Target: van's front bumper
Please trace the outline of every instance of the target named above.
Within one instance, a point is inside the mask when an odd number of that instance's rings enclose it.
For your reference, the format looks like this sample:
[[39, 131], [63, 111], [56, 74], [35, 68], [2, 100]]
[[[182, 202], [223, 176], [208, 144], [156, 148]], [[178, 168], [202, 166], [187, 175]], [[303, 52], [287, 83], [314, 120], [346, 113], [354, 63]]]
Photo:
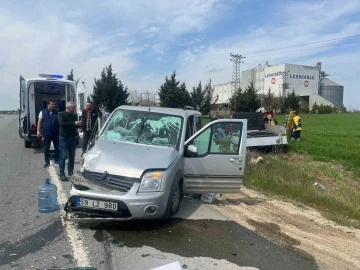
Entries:
[[[127, 220], [134, 219], [158, 219], [164, 217], [168, 201], [170, 191], [156, 192], [138, 193], [138, 190], [140, 183], [134, 183], [134, 184], [129, 192], [121, 192], [91, 182], [83, 177], [80, 173], [76, 173], [71, 177], [72, 184], [72, 188], [70, 192], [70, 197], [64, 209], [67, 213], [72, 213], [106, 217], [122, 218]], [[110, 202], [117, 203], [118, 207], [117, 211], [113, 211], [100, 209], [88, 208], [78, 205], [79, 198]], [[87, 190], [83, 190], [85, 185]], [[157, 211], [152, 212], [154, 209]]]

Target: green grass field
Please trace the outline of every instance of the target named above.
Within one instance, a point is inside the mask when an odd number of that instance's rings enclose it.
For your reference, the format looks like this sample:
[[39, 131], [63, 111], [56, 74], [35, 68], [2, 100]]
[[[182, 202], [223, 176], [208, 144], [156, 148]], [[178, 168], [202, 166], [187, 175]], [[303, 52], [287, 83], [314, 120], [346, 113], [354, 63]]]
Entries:
[[[340, 224], [352, 226], [360, 228], [360, 114], [345, 114], [315, 115], [301, 115], [303, 129], [300, 142], [290, 142], [284, 154], [261, 154], [254, 152], [249, 152], [247, 160], [260, 155], [264, 157], [264, 162], [256, 165], [247, 164], [244, 183], [247, 187], [263, 191], [270, 195], [280, 196], [280, 198], [287, 199], [313, 207], [321, 211], [325, 215]], [[276, 118], [280, 124], [284, 121], [284, 115], [277, 115]], [[205, 124], [210, 120], [204, 119]]]
[[303, 128], [302, 135], [302, 141], [299, 143], [292, 143], [288, 146], [290, 151], [309, 155], [314, 159], [320, 161], [337, 163], [356, 171], [356, 173], [359, 177], [360, 163], [360, 114], [332, 114], [328, 115], [301, 115]]

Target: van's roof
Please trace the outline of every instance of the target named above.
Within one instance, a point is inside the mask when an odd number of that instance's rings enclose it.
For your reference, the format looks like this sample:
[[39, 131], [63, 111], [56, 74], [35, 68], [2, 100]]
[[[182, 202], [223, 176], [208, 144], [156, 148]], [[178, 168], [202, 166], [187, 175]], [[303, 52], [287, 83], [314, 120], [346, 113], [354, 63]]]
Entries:
[[123, 105], [117, 108], [118, 109], [123, 109], [141, 111], [149, 111], [159, 113], [174, 115], [188, 116], [191, 115], [201, 115], [201, 113], [195, 110], [185, 109], [179, 109], [163, 107], [159, 107], [139, 106], [133, 106]]

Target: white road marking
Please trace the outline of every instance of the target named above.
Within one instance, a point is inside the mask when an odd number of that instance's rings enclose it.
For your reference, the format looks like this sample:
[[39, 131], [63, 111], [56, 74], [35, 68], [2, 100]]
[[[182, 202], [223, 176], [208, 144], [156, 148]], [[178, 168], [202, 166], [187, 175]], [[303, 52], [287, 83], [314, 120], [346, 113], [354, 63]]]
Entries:
[[67, 197], [60, 180], [53, 164], [48, 169], [52, 181], [57, 187], [58, 201], [60, 208], [61, 216], [61, 220], [64, 227], [69, 238], [69, 241], [73, 251], [73, 256], [77, 263], [77, 267], [91, 267], [90, 263], [83, 239], [84, 239], [82, 234], [76, 227], [73, 223], [68, 223], [64, 220], [65, 212], [63, 208], [67, 201]]

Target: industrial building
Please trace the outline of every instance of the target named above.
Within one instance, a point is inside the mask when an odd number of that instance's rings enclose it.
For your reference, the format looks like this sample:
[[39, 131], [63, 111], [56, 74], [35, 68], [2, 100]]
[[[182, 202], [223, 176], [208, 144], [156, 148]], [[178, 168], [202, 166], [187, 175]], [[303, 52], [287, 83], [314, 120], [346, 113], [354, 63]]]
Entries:
[[[321, 70], [321, 61], [314, 66], [308, 66], [291, 64], [269, 65], [267, 61], [266, 64], [258, 66], [248, 70], [242, 71], [241, 76], [241, 82], [240, 84], [243, 91], [252, 81], [260, 96], [264, 95], [270, 90], [276, 96], [285, 95], [294, 91], [300, 98], [302, 106], [309, 106], [310, 109], [315, 103], [334, 106], [340, 109], [343, 104], [343, 99], [344, 87], [326, 78], [329, 75]], [[234, 90], [231, 82], [215, 85], [214, 96], [219, 96], [216, 105], [216, 109], [220, 111], [228, 111], [230, 99]]]

